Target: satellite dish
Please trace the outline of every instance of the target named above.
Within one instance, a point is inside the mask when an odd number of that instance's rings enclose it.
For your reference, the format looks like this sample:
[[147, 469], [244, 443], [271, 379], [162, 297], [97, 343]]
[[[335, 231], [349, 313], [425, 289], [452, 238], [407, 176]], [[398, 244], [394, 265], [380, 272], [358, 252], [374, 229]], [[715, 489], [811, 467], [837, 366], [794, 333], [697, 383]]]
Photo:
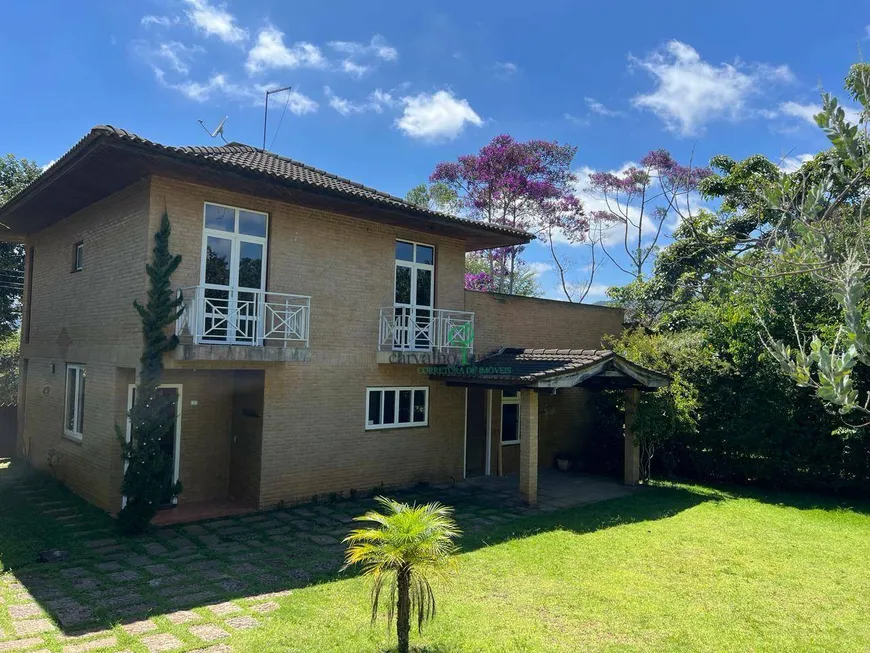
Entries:
[[229, 143], [224, 136], [224, 126], [229, 116], [224, 117], [213, 131], [207, 128], [202, 120], [198, 120], [199, 123], [212, 139], [220, 136], [224, 143]]

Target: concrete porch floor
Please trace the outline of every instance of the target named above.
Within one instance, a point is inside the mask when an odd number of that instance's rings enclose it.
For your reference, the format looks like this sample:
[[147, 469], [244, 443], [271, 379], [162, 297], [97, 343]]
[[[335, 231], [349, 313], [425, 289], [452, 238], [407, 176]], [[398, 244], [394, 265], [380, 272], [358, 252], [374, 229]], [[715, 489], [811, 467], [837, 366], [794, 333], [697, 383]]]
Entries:
[[[571, 472], [561, 472], [547, 467], [538, 471], [538, 502], [536, 508], [546, 512], [630, 495], [639, 490], [637, 486], [627, 486], [615, 479]], [[512, 474], [504, 476], [478, 476], [467, 479], [457, 484], [453, 490], [461, 493], [466, 492], [475, 494], [477, 499], [495, 503], [502, 503], [510, 505], [522, 505], [523, 501], [519, 490], [519, 474]]]

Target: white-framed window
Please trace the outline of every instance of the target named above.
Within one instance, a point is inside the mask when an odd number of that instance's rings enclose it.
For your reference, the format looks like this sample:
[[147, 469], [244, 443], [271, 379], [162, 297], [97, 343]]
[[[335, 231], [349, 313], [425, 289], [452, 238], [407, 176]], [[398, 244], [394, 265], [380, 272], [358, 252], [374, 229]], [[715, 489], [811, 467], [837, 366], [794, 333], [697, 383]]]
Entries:
[[64, 417], [63, 432], [67, 437], [78, 441], [82, 441], [83, 431], [84, 398], [86, 375], [85, 365], [75, 364], [66, 364]]
[[502, 390], [501, 440], [501, 444], [520, 444], [520, 426], [519, 419], [520, 415], [519, 394], [516, 390]]
[[434, 281], [435, 269], [435, 246], [404, 240], [396, 240], [395, 252], [394, 308], [396, 324], [394, 335], [394, 349], [427, 350], [431, 349], [434, 343], [433, 322]]
[[74, 246], [74, 250], [72, 272], [77, 272], [83, 270], [83, 241], [78, 241]]
[[428, 425], [429, 387], [382, 387], [380, 388], [367, 388], [366, 405], [366, 430]]

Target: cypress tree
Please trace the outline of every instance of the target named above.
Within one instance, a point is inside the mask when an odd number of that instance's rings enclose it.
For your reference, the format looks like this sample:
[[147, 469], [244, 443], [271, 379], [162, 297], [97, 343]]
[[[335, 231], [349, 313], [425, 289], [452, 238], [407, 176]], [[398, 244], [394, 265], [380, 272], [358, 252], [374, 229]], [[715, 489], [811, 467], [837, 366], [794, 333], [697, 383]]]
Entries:
[[170, 279], [181, 261], [181, 255], [171, 255], [169, 248], [171, 229], [168, 213], [164, 212], [159, 229], [155, 234], [151, 263], [146, 265], [149, 287], [146, 305], [133, 301], [142, 323], [143, 347], [136, 387], [136, 398], [130, 411], [131, 437], [129, 443], [120, 427], [116, 425], [116, 434], [121, 444], [122, 458], [126, 465], [121, 491], [128, 499], [118, 518], [119, 526], [127, 532], [140, 532], [146, 529], [161, 503], [169, 496], [176, 496], [182, 491], [181, 482], [172, 482], [172, 457], [162, 450], [163, 438], [174, 438], [176, 410], [172, 408], [170, 400], [158, 391], [164, 371], [163, 355], [173, 350], [179, 343], [176, 335], [167, 336], [167, 328], [177, 320], [183, 309], [181, 296], [173, 296]]

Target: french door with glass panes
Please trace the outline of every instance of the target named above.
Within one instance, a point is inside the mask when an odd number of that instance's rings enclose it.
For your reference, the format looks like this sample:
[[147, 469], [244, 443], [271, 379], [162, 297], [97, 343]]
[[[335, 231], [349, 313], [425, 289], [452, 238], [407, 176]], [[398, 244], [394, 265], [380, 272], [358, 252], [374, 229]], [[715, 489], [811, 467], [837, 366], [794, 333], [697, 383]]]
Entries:
[[262, 337], [262, 314], [265, 297], [267, 230], [267, 214], [211, 203], [206, 203], [204, 210], [204, 228], [201, 278], [202, 292], [200, 316], [201, 342], [233, 344], [260, 344]]
[[431, 350], [434, 343], [435, 329], [433, 317], [434, 277], [435, 266], [434, 257], [434, 247], [397, 239], [395, 251], [395, 298], [394, 305], [395, 327], [393, 339], [393, 348], [400, 350]]

